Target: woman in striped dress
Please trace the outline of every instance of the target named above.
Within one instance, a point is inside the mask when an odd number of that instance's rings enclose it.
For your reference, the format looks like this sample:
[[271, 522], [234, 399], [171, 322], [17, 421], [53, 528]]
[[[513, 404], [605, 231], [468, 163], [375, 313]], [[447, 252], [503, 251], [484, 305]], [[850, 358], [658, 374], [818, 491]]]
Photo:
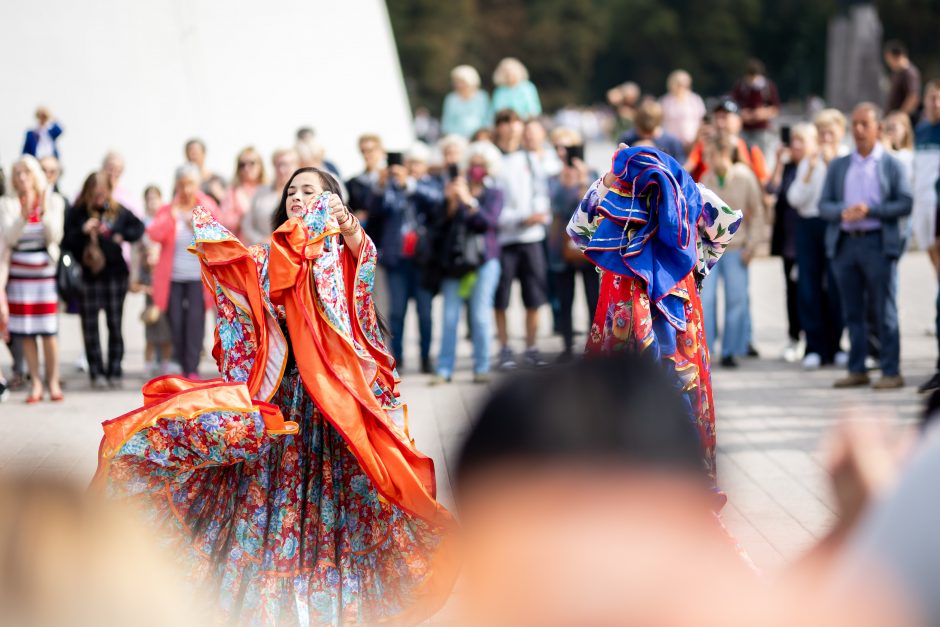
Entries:
[[0, 276], [0, 288], [4, 279], [9, 309], [8, 327], [10, 334], [22, 338], [24, 351], [31, 378], [31, 387], [26, 402], [31, 403], [41, 400], [44, 392], [39, 366], [39, 338], [42, 338], [46, 379], [51, 400], [58, 401], [63, 399], [59, 375], [57, 296], [55, 278], [64, 221], [64, 202], [61, 196], [52, 192], [36, 158], [26, 155], [15, 162], [12, 169], [12, 189], [8, 195], [0, 198], [0, 235], [5, 243], [4, 266], [8, 267], [7, 276]]

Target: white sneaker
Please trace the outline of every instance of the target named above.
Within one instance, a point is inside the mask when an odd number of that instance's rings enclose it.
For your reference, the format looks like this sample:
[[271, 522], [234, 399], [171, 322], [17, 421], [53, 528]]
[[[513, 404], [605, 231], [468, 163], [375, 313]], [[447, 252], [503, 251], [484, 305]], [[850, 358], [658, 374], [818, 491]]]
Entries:
[[796, 363], [799, 359], [799, 354], [798, 349], [799, 345], [798, 342], [791, 340], [781, 353], [781, 356], [784, 361], [788, 363]]
[[75, 368], [80, 372], [87, 373], [89, 368], [88, 362], [85, 354], [83, 352], [75, 363]]
[[816, 353], [809, 353], [804, 357], [802, 361], [802, 365], [803, 369], [808, 370], [815, 370], [821, 368], [821, 356]]
[[146, 364], [144, 370], [145, 376], [147, 380], [151, 380], [160, 376], [163, 374], [163, 369], [159, 363], [155, 361], [151, 361]]
[[867, 356], [865, 359], [865, 370], [876, 370], [880, 369], [880, 362], [871, 356]]
[[844, 351], [838, 351], [834, 357], [834, 363], [836, 367], [843, 368], [847, 367], [849, 358], [848, 353]]
[[174, 361], [168, 361], [165, 365], [163, 374], [170, 375], [178, 375], [183, 374], [182, 369], [179, 363]]

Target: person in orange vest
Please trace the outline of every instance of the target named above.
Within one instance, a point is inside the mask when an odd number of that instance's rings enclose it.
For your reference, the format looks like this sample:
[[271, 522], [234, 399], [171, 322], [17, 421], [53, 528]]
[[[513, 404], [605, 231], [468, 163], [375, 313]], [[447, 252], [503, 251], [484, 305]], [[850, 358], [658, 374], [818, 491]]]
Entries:
[[760, 148], [755, 144], [749, 148], [745, 140], [740, 136], [742, 125], [737, 104], [732, 99], [723, 99], [713, 108], [710, 120], [704, 123], [699, 139], [694, 143], [684, 167], [693, 177], [695, 181], [699, 182], [707, 169], [703, 154], [703, 149], [709, 135], [714, 134], [719, 134], [729, 139], [735, 148], [734, 160], [745, 164], [752, 170], [762, 185], [766, 184], [770, 175], [768, 171], [765, 156]]

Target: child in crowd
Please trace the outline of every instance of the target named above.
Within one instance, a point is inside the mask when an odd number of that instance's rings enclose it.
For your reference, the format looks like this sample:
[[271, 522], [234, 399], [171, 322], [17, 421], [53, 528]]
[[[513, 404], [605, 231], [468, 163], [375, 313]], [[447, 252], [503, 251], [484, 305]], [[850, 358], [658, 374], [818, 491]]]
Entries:
[[[145, 326], [145, 376], [150, 379], [167, 373], [167, 367], [172, 355], [171, 333], [166, 314], [155, 305], [152, 296], [152, 272], [159, 256], [160, 246], [151, 242], [146, 236], [134, 246], [132, 258], [131, 279], [131, 291], [146, 294], [145, 307], [141, 315], [141, 319]], [[164, 204], [161, 192], [157, 186], [149, 185], [144, 192], [145, 217], [144, 221], [148, 226], [159, 208]]]

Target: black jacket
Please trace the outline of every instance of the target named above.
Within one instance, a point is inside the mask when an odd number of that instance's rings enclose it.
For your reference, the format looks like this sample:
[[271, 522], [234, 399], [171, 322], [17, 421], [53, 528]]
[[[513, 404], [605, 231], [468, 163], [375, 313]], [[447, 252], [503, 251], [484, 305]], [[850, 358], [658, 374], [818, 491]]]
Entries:
[[71, 208], [66, 217], [62, 246], [73, 254], [80, 263], [85, 248], [90, 240], [89, 236], [82, 232], [82, 227], [92, 216], [101, 218], [107, 228], [97, 236], [106, 260], [105, 268], [97, 275], [93, 275], [83, 267], [83, 279], [88, 282], [110, 278], [128, 277], [129, 270], [124, 258], [121, 244], [115, 242], [114, 237], [119, 234], [125, 242], [135, 242], [143, 236], [145, 229], [144, 223], [125, 207], [120, 206], [115, 218], [109, 222], [103, 219], [103, 207], [92, 208], [77, 204]]

